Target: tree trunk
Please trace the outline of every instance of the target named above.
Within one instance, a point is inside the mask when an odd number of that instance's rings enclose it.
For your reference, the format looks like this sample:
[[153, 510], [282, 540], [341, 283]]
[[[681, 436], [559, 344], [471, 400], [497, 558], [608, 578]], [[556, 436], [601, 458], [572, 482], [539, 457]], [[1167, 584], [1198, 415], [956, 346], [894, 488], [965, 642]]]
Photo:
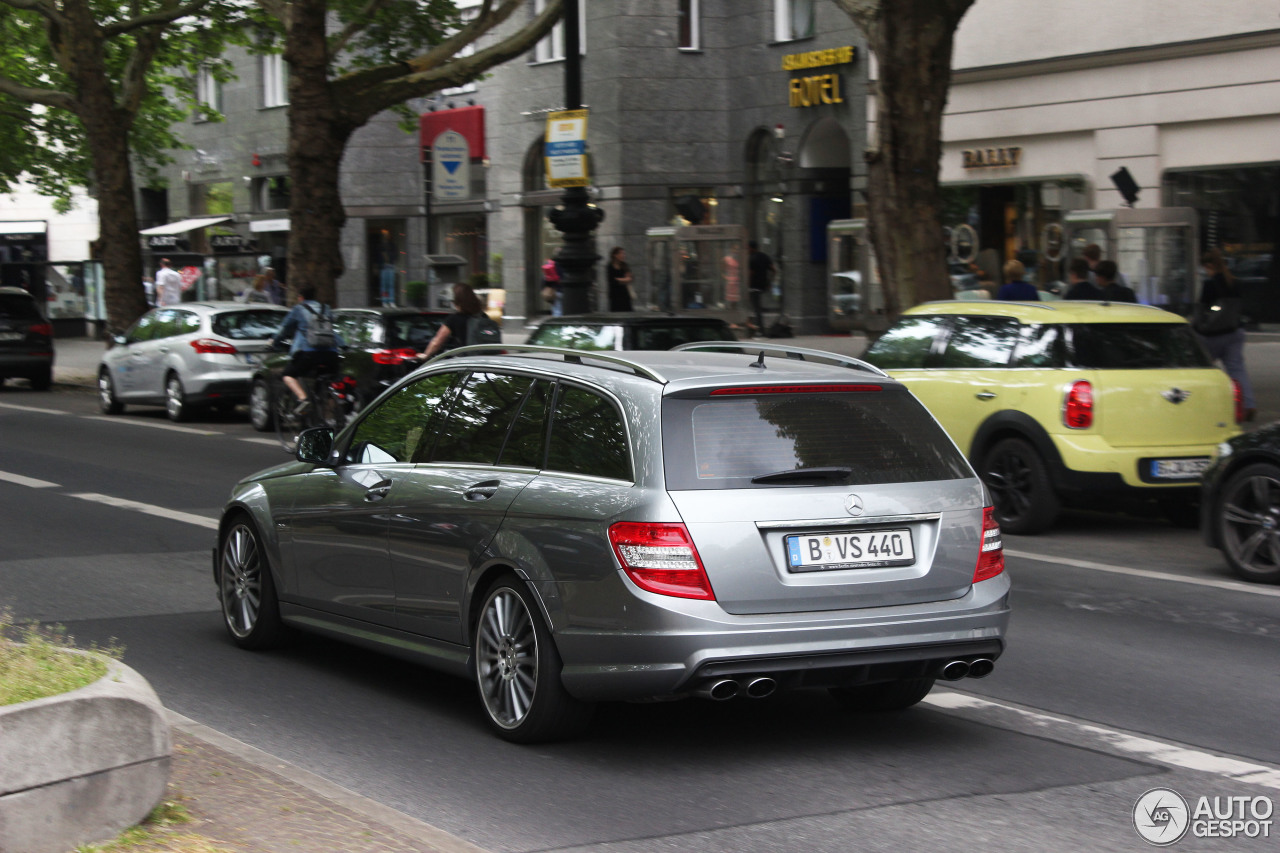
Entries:
[[319, 300], [332, 306], [336, 301], [336, 282], [345, 269], [340, 247], [341, 234], [346, 218], [340, 192], [340, 167], [347, 141], [355, 129], [335, 104], [328, 78], [328, 66], [325, 48], [326, 0], [303, 0], [294, 3], [294, 13], [286, 40], [285, 57], [290, 66], [288, 159], [291, 181], [288, 281], [291, 293], [314, 286]]

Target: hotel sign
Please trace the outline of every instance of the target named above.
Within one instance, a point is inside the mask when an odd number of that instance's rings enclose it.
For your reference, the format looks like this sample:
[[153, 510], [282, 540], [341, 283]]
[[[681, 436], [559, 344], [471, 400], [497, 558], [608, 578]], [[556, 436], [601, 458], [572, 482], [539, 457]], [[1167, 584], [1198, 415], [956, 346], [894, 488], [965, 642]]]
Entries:
[[[841, 78], [838, 73], [830, 72], [802, 77], [794, 77], [789, 80], [789, 107], [802, 108], [825, 104], [844, 103], [841, 91]], [[838, 48], [786, 55], [782, 60], [782, 69], [788, 71], [822, 68], [852, 63], [857, 55], [854, 46], [844, 46]]]
[[1002, 147], [994, 148], [966, 149], [962, 151], [963, 169], [988, 168], [1014, 168], [1020, 164], [1021, 152], [1021, 147]]

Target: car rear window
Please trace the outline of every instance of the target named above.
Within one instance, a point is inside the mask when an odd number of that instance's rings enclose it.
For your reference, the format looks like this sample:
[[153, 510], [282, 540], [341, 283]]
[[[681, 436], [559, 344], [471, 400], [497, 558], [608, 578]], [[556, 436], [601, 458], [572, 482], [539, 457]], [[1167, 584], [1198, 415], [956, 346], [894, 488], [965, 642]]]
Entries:
[[444, 316], [438, 315], [403, 315], [389, 319], [390, 334], [389, 347], [413, 347], [419, 350], [425, 350], [441, 326]]
[[287, 315], [285, 311], [253, 310], [221, 312], [213, 317], [211, 327], [214, 334], [234, 340], [244, 340], [270, 338], [278, 331]]
[[1188, 324], [1181, 323], [1101, 323], [1097, 324], [1072, 324], [1068, 326], [1071, 341], [1072, 361], [1076, 367], [1095, 369], [1194, 368], [1211, 367], [1211, 362]]
[[556, 324], [541, 325], [526, 342], [530, 344], [594, 351], [610, 351], [616, 349], [621, 332], [621, 326], [582, 323], [584, 324]]
[[34, 300], [28, 296], [16, 294], [0, 294], [0, 317], [9, 320], [42, 320], [41, 316]]
[[796, 469], [847, 468], [852, 470], [846, 484], [934, 481], [971, 477], [971, 469], [943, 430], [921, 404], [903, 388], [885, 387], [877, 391], [775, 393], [747, 396], [688, 398], [667, 397], [663, 407], [664, 462], [669, 490], [763, 488], [772, 484], [752, 484], [752, 478]]
[[634, 342], [633, 348], [639, 350], [667, 350], [679, 345], [690, 343], [712, 341], [732, 341], [736, 339], [732, 333], [724, 324], [684, 324], [664, 326], [656, 325], [645, 325], [636, 327], [633, 332]]

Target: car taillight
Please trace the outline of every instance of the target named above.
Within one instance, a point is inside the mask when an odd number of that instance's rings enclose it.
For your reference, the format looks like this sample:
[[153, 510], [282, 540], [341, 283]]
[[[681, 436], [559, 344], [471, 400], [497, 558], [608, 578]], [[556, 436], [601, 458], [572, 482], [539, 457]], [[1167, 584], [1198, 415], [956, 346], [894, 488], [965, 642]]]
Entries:
[[411, 348], [398, 348], [394, 349], [379, 349], [372, 352], [371, 356], [374, 363], [382, 365], [398, 365], [417, 356], [417, 351]]
[[1243, 423], [1245, 419], [1245, 408], [1241, 388], [1239, 384], [1236, 380], [1232, 379], [1234, 410], [1234, 415], [1236, 423]]
[[1004, 559], [1001, 532], [992, 507], [986, 507], [983, 511], [983, 532], [979, 554], [972, 582], [976, 583], [995, 577], [1004, 571]]
[[1091, 427], [1093, 423], [1093, 396], [1091, 382], [1079, 380], [1072, 383], [1066, 393], [1063, 412], [1063, 422], [1067, 427], [1075, 429], [1083, 429]]
[[193, 340], [189, 343], [197, 353], [204, 354], [236, 354], [238, 351], [235, 346], [221, 340], [207, 339], [199, 339]]
[[642, 589], [658, 594], [691, 599], [714, 600], [715, 596], [699, 556], [684, 524], [680, 523], [651, 523], [619, 522], [609, 527], [609, 538], [615, 553], [628, 576]]
[[53, 335], [53, 330], [51, 324], [45, 323], [41, 323], [37, 324], [33, 324], [27, 328], [30, 334], [39, 335], [50, 337]]

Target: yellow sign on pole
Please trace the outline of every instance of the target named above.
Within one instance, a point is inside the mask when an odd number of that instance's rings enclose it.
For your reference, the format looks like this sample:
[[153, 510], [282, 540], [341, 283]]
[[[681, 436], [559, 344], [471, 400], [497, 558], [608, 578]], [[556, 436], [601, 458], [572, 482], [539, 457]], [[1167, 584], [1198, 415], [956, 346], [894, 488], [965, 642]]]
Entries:
[[585, 149], [586, 131], [588, 110], [583, 109], [556, 112], [548, 114], [544, 144], [544, 156], [548, 186], [553, 188], [570, 187], [585, 187], [590, 185]]

